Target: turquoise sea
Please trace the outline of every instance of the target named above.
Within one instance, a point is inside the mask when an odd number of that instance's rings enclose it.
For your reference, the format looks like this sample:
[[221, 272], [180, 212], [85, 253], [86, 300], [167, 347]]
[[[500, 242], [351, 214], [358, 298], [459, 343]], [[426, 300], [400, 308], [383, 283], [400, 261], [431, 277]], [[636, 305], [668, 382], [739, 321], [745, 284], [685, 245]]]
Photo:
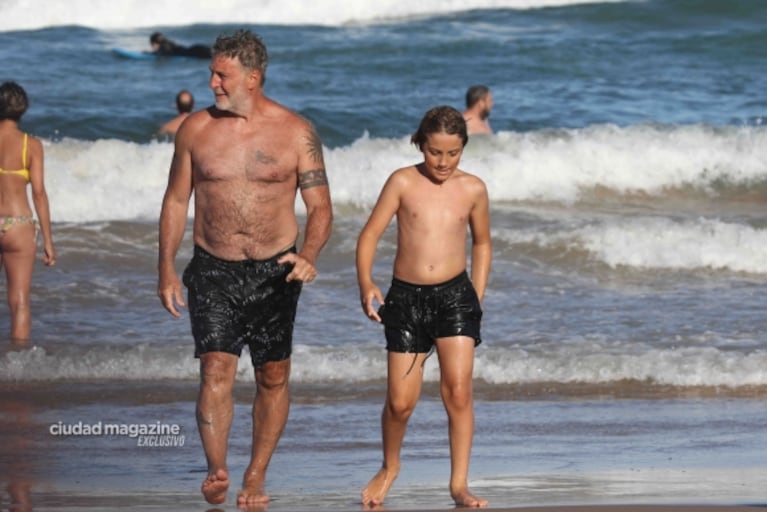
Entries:
[[[319, 1], [119, 2], [0, 0], [0, 81], [15, 80], [27, 89], [32, 105], [21, 126], [45, 142], [46, 177], [60, 262], [52, 269], [37, 266], [33, 287], [33, 337], [30, 350], [10, 351], [7, 311], [0, 310], [0, 485], [29, 495], [37, 510], [123, 509], [140, 493], [143, 507], [207, 510], [197, 491], [206, 469], [194, 421], [197, 372], [187, 318], [171, 319], [156, 299], [157, 218], [173, 147], [154, 133], [174, 112], [175, 93], [187, 87], [202, 109], [212, 102], [207, 61], [191, 59], [126, 60], [111, 49], [147, 50], [149, 33], [159, 30], [183, 44], [211, 43], [218, 34], [248, 27], [261, 35], [271, 52], [265, 93], [313, 121], [323, 141], [336, 217], [332, 239], [321, 256], [318, 281], [304, 288], [295, 332], [292, 414], [269, 473], [270, 510], [353, 510], [360, 490], [380, 465], [379, 415], [386, 385], [383, 334], [359, 311], [354, 266], [355, 240], [388, 174], [421, 156], [407, 141], [426, 109], [441, 103], [461, 108], [466, 87], [483, 82], [494, 91], [493, 136], [471, 138], [461, 166], [487, 181], [492, 205], [493, 265], [475, 371], [477, 429], [470, 476], [472, 488], [498, 507], [568, 503], [765, 503], [767, 499], [767, 318], [764, 297], [767, 286], [767, 66], [767, 4], [761, 0], [633, 0], [597, 2], [571, 0], [361, 1]], [[426, 388], [405, 440], [403, 471], [387, 501], [388, 508], [449, 508], [446, 418], [437, 392], [437, 359], [429, 359]], [[235, 483], [247, 464], [253, 384], [247, 356], [238, 373], [236, 421], [231, 437], [230, 466]], [[390, 278], [395, 236], [388, 232], [381, 245], [375, 276], [384, 289]], [[130, 433], [152, 425], [180, 432], [157, 439]], [[179, 271], [192, 254], [187, 240], [178, 256]], [[4, 493], [0, 507], [11, 505], [11, 492]]]

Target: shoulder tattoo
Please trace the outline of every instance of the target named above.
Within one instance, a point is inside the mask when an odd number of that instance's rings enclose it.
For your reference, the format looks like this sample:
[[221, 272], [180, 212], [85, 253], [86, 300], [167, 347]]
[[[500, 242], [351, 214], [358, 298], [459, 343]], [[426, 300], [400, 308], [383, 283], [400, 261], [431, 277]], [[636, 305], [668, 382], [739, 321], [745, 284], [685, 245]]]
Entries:
[[299, 188], [302, 190], [318, 186], [328, 185], [328, 182], [326, 172], [324, 168], [318, 168], [302, 172], [299, 175]]
[[315, 131], [312, 129], [306, 137], [307, 143], [307, 154], [311, 157], [312, 161], [324, 167], [324, 161], [321, 141]]

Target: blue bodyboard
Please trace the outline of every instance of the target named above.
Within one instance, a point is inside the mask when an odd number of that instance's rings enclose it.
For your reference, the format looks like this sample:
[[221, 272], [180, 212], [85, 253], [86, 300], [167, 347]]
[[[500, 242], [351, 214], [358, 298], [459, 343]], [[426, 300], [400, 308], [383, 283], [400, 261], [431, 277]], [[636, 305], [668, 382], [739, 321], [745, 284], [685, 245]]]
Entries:
[[121, 58], [137, 60], [147, 60], [158, 59], [159, 55], [148, 52], [144, 52], [124, 49], [122, 48], [113, 48], [112, 51], [113, 54]]

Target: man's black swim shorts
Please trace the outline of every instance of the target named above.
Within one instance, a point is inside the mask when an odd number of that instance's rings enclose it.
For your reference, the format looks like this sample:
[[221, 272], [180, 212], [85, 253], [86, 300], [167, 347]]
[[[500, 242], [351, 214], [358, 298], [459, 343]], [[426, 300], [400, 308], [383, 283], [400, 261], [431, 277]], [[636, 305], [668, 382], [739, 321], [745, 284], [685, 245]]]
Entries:
[[193, 257], [183, 273], [183, 281], [188, 290], [188, 305], [193, 336], [195, 341], [195, 357], [208, 352], [220, 351], [240, 356], [243, 346], [248, 345], [254, 367], [258, 367], [269, 361], [280, 361], [290, 357], [292, 350], [292, 336], [297, 305], [302, 285], [300, 281], [286, 282], [286, 277], [293, 268], [293, 264], [278, 264], [277, 260], [285, 254], [296, 251], [294, 247], [267, 260], [228, 261], [217, 258], [196, 245]]

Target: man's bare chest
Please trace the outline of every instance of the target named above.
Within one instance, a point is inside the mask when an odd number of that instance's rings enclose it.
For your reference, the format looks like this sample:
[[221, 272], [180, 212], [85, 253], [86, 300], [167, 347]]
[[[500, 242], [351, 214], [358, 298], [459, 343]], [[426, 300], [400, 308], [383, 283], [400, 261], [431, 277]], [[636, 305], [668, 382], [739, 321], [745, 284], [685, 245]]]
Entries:
[[296, 180], [297, 158], [294, 151], [282, 145], [270, 144], [266, 141], [240, 140], [232, 140], [211, 144], [204, 149], [193, 154], [193, 167], [197, 181], [239, 181], [272, 183], [280, 183]]

